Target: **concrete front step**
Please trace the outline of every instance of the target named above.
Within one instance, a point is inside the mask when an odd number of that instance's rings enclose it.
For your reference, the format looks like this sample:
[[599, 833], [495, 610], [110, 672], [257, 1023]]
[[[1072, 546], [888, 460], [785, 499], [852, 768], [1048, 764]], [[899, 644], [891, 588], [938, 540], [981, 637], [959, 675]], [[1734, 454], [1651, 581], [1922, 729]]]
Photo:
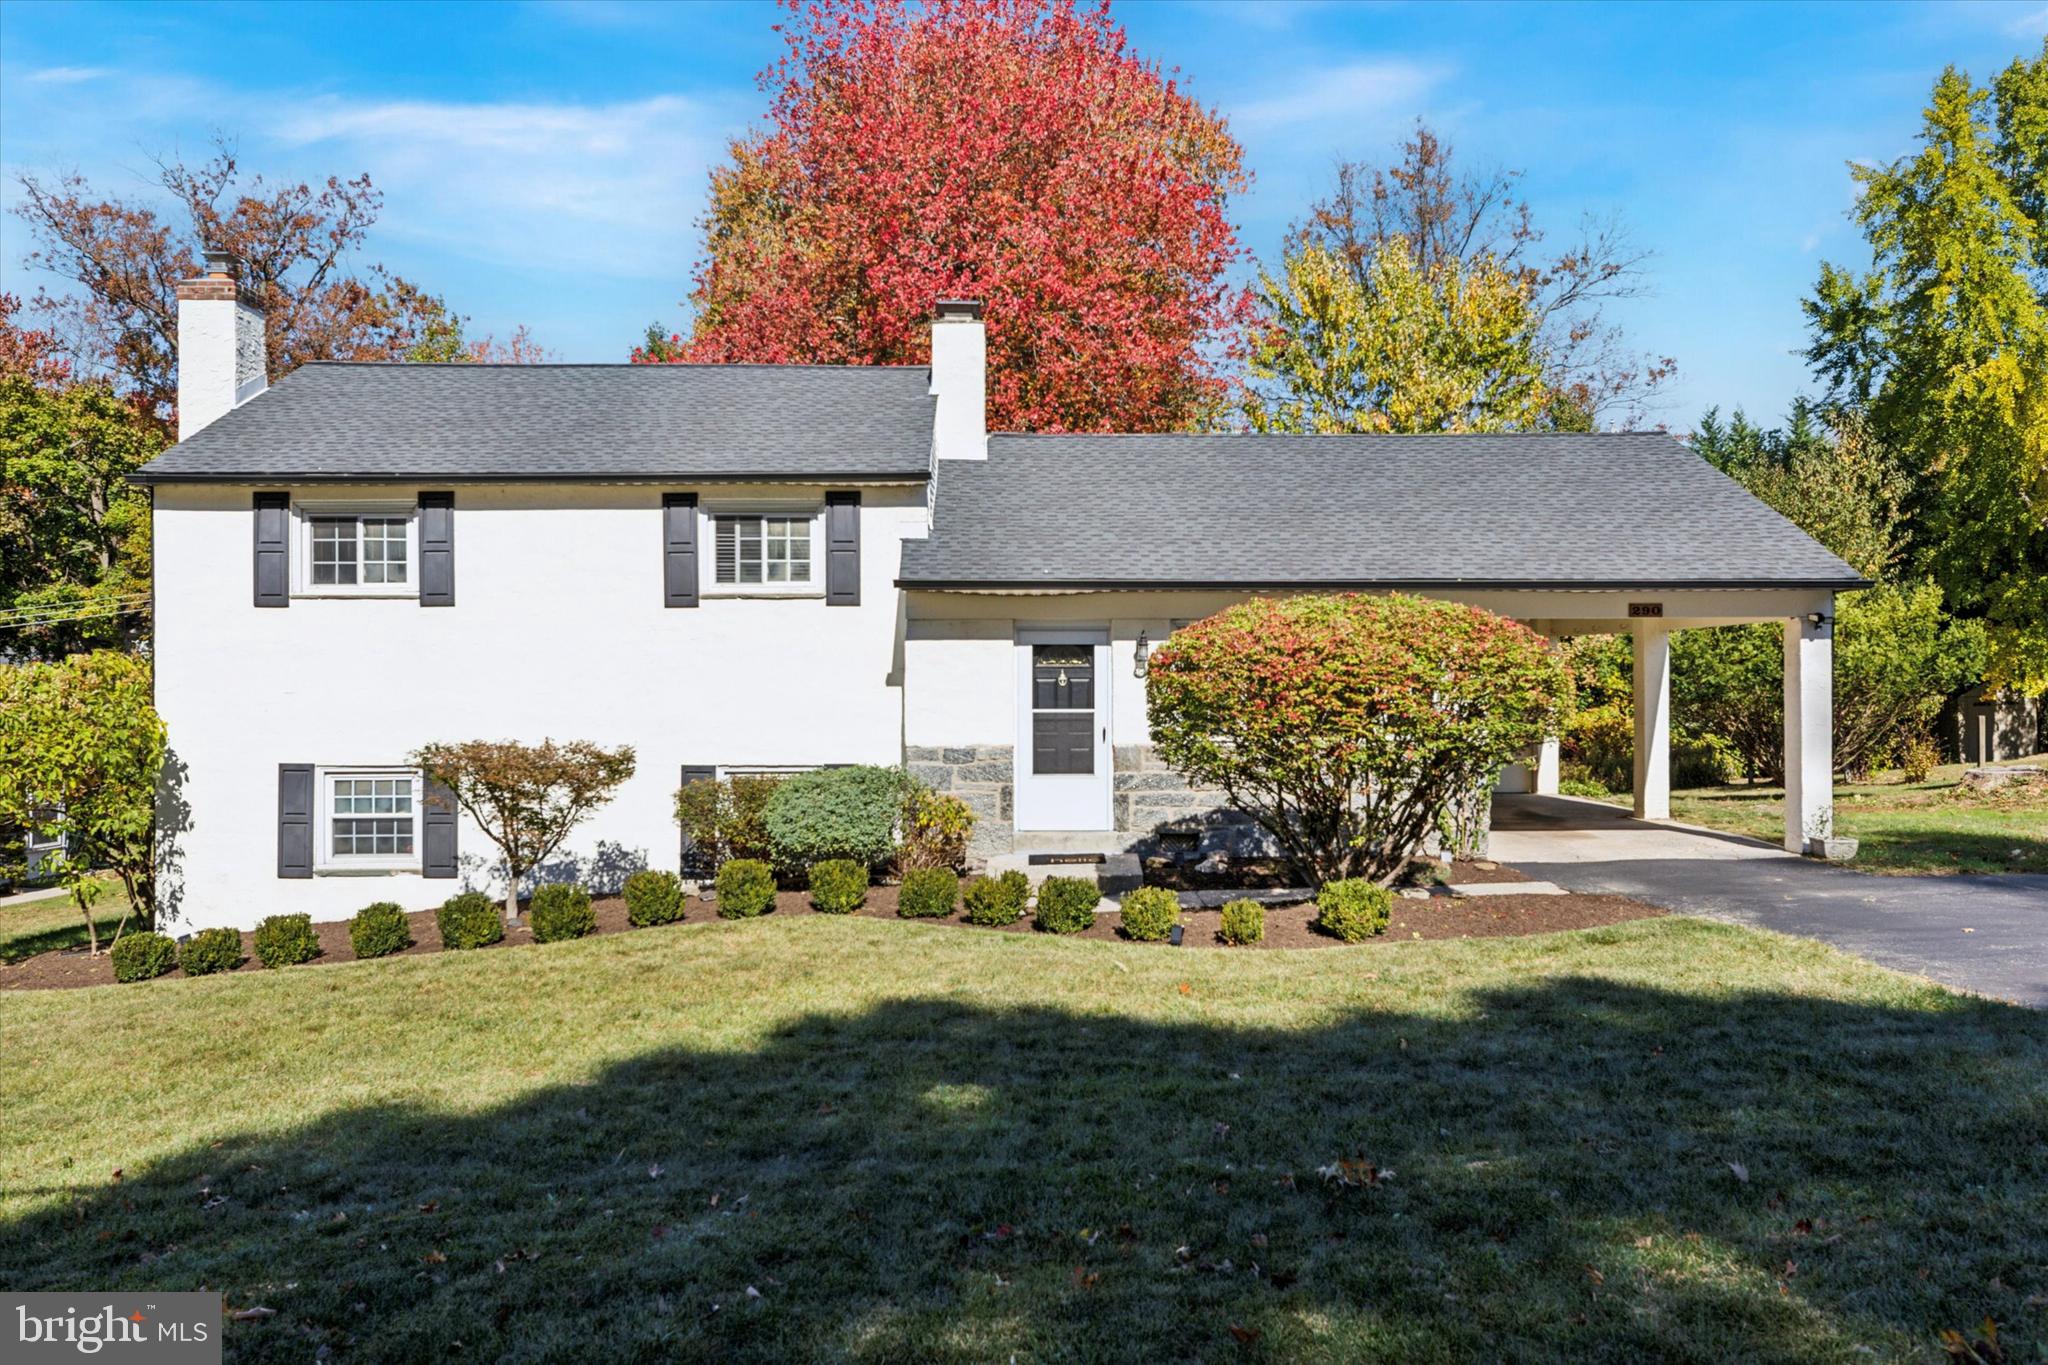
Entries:
[[1032, 854], [1049, 852], [1072, 857], [1075, 850], [1060, 849], [1048, 850], [1031, 849], [989, 857], [987, 875], [995, 876], [1009, 870], [1022, 871], [1036, 888], [1049, 876], [1065, 876], [1095, 881], [1104, 895], [1119, 895], [1142, 886], [1143, 870], [1141, 860], [1134, 854], [1116, 852], [1106, 853], [1101, 862], [1032, 862]]

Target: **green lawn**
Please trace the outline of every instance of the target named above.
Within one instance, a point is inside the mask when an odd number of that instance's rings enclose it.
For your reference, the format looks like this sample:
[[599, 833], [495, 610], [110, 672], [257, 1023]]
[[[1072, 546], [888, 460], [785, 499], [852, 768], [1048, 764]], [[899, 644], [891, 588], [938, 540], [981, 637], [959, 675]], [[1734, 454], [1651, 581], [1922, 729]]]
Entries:
[[[11, 965], [37, 954], [87, 944], [88, 938], [85, 921], [72, 898], [60, 889], [47, 898], [0, 906], [0, 963]], [[96, 906], [95, 923], [103, 948], [121, 920], [121, 907], [125, 902], [119, 884], [115, 883]]]
[[[1936, 769], [1925, 783], [1909, 784], [1897, 779], [1867, 784], [1838, 784], [1835, 790], [1835, 832], [1860, 840], [1853, 866], [1864, 871], [1895, 874], [2021, 872], [2048, 873], [2048, 787], [2029, 799], [2003, 793], [1977, 795], [1959, 788], [1960, 764]], [[1672, 819], [1778, 842], [1783, 837], [1783, 787], [1738, 785], [1673, 791]], [[1627, 806], [1631, 799], [1623, 794], [1608, 799]], [[2048, 759], [2037, 757], [2026, 762], [2039, 765]]]
[[229, 1360], [555, 1359], [1202, 1359], [1939, 1361], [1941, 1332], [1996, 1319], [2012, 1361], [2048, 1348], [2048, 1015], [1946, 993], [1807, 942], [1674, 917], [1550, 937], [1260, 953], [1178, 950], [869, 920], [771, 917], [528, 948], [0, 997], [0, 1282], [12, 1289], [205, 1286], [276, 1315], [228, 1327]]

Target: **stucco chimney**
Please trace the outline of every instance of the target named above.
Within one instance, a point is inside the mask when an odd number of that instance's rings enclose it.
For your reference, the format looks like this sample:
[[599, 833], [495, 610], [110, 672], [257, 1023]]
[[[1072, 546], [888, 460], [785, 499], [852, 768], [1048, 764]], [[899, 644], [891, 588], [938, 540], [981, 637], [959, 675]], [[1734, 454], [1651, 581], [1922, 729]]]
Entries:
[[239, 259], [230, 251], [207, 249], [204, 275], [178, 283], [178, 400], [179, 440], [185, 440], [241, 403], [261, 393], [268, 385], [264, 317], [259, 298], [241, 284]]
[[983, 306], [979, 300], [938, 299], [931, 329], [931, 393], [936, 396], [934, 447], [937, 458], [984, 460], [987, 456], [986, 401], [986, 346]]

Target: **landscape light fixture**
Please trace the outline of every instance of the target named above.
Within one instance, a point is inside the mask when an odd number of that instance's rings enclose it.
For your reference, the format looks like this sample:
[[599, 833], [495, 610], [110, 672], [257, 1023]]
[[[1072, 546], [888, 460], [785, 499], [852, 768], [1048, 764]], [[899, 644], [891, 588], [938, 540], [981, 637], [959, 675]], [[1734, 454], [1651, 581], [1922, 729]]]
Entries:
[[1171, 945], [1176, 947], [1183, 946], [1184, 926], [1177, 924], [1172, 927], [1169, 940]]

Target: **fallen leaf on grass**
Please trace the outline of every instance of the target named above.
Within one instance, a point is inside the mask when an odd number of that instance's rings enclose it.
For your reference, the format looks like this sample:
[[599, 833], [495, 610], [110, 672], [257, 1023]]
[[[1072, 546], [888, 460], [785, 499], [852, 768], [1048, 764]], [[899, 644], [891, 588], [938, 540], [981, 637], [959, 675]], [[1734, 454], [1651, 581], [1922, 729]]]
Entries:
[[1184, 995], [1191, 994], [1192, 989], [1191, 982], [1183, 981], [1178, 983], [1177, 990]]
[[432, 1251], [421, 1257], [424, 1264], [444, 1264], [448, 1257], [438, 1251]]
[[1085, 1290], [1094, 1288], [1099, 1281], [1099, 1274], [1087, 1271], [1084, 1266], [1077, 1265], [1073, 1269], [1071, 1278], [1075, 1287]]
[[232, 1321], [252, 1321], [266, 1319], [276, 1315], [277, 1310], [266, 1306], [253, 1306], [248, 1308], [237, 1310], [230, 1315]]
[[422, 1214], [430, 1214], [434, 1212], [438, 1209], [438, 1201], [430, 1201], [417, 1205], [417, 1211]]
[[1249, 1345], [1257, 1342], [1262, 1334], [1259, 1330], [1249, 1328], [1236, 1324], [1231, 1324], [1228, 1329], [1232, 1337], [1240, 1344]]
[[1727, 1166], [1740, 1183], [1749, 1183], [1749, 1174], [1745, 1165], [1735, 1161], [1728, 1161]]

